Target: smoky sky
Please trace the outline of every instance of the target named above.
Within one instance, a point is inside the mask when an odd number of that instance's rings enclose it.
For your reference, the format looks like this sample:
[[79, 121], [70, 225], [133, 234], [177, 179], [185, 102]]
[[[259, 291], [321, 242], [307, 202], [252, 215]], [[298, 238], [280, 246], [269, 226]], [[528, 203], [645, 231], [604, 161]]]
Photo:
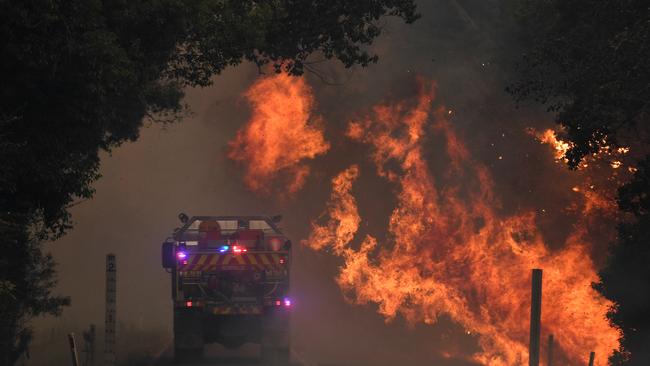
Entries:
[[[187, 90], [186, 100], [192, 113], [178, 123], [165, 125], [146, 123], [137, 142], [126, 144], [102, 156], [101, 178], [96, 184], [95, 197], [72, 208], [75, 227], [67, 236], [47, 246], [59, 264], [59, 284], [56, 291], [71, 296], [72, 304], [59, 319], [39, 319], [36, 323], [37, 335], [56, 327], [78, 332], [89, 323], [103, 324], [105, 254], [117, 254], [118, 280], [118, 322], [171, 335], [172, 310], [169, 275], [160, 267], [160, 245], [178, 224], [177, 213], [182, 212], [192, 215], [283, 214], [283, 229], [295, 244], [291, 283], [295, 306], [292, 321], [292, 346], [313, 364], [360, 365], [470, 365], [464, 359], [477, 349], [475, 338], [445, 318], [433, 326], [409, 326], [399, 318], [387, 324], [373, 305], [359, 306], [347, 304], [334, 280], [340, 261], [326, 253], [316, 253], [297, 244], [309, 234], [310, 222], [321, 214], [329, 193], [329, 179], [353, 163], [360, 163], [362, 172], [356, 191], [363, 220], [361, 231], [383, 238], [389, 215], [395, 203], [394, 187], [374, 176], [374, 168], [368, 161], [366, 148], [347, 141], [342, 135], [347, 122], [380, 102], [413, 97], [416, 92], [416, 79], [419, 75], [436, 81], [439, 89], [434, 104], [453, 111], [451, 122], [475, 158], [490, 168], [505, 214], [529, 209], [540, 213], [538, 222], [550, 247], [559, 247], [570, 229], [572, 219], [563, 212], [579, 176], [554, 163], [548, 148], [539, 144], [523, 131], [527, 127], [552, 128], [553, 118], [536, 105], [516, 106], [504, 89], [515, 75], [513, 66], [520, 51], [519, 38], [501, 9], [509, 1], [483, 0], [436, 0], [419, 2], [422, 18], [409, 27], [396, 20], [385, 20], [383, 34], [371, 48], [380, 56], [379, 64], [347, 71], [334, 62], [315, 63], [319, 76], [309, 72], [306, 76], [316, 97], [316, 112], [324, 117], [326, 139], [332, 143], [331, 152], [311, 162], [312, 173], [304, 188], [291, 199], [262, 198], [246, 190], [242, 183], [242, 169], [226, 159], [227, 143], [247, 120], [250, 110], [242, 94], [259, 76], [257, 68], [248, 63], [228, 70], [214, 79], [213, 87]], [[425, 147], [434, 176], [445, 169], [445, 158], [439, 151], [434, 138]]]

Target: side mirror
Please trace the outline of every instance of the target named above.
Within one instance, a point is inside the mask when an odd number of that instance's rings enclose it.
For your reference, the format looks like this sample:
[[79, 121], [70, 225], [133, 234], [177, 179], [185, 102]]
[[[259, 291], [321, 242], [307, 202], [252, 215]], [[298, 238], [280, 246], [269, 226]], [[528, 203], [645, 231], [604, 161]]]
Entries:
[[276, 224], [282, 221], [282, 215], [276, 215], [271, 217], [271, 221], [275, 224]]
[[164, 242], [162, 245], [162, 267], [166, 269], [174, 268], [176, 265], [175, 251], [175, 247], [174, 242]]
[[188, 222], [189, 218], [185, 213], [180, 213], [178, 216], [179, 220], [184, 224], [186, 224]]

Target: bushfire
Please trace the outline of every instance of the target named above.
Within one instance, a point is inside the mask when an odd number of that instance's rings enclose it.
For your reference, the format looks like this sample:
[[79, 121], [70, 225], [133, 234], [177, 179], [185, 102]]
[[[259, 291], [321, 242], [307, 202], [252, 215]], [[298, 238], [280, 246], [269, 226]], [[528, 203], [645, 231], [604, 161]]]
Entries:
[[[595, 265], [590, 258], [587, 237], [590, 213], [604, 208], [585, 196], [583, 215], [560, 250], [550, 250], [536, 225], [535, 212], [524, 212], [509, 216], [501, 213], [501, 204], [493, 189], [494, 183], [488, 168], [474, 159], [448, 121], [449, 112], [442, 107], [434, 108], [435, 84], [421, 79], [417, 99], [379, 104], [364, 116], [349, 122], [345, 134], [353, 142], [367, 146], [368, 155], [375, 167], [375, 172], [362, 172], [357, 164], [346, 168], [331, 179], [332, 189], [324, 216], [313, 222], [311, 235], [301, 243], [315, 250], [328, 250], [343, 260], [336, 280], [348, 300], [355, 304], [376, 304], [381, 315], [389, 322], [399, 316], [411, 323], [434, 324], [442, 314], [448, 316], [478, 338], [481, 351], [471, 356], [474, 361], [487, 365], [521, 365], [527, 363], [530, 307], [530, 269], [544, 268], [542, 319], [542, 335], [554, 334], [558, 362], [582, 363], [587, 351], [595, 350], [598, 364], [605, 364], [607, 358], [618, 345], [619, 331], [607, 323], [606, 314], [613, 304], [592, 289], [591, 284], [597, 280]], [[360, 174], [375, 174], [391, 183], [397, 200], [389, 219], [387, 241], [381, 242], [373, 235], [359, 236], [358, 230], [362, 222], [354, 192], [355, 182]], [[433, 175], [423, 151], [424, 139], [443, 143], [448, 165], [443, 175]], [[288, 134], [295, 136], [303, 132], [299, 129]], [[285, 101], [281, 108], [292, 108]], [[303, 124], [290, 123], [284, 128]]]
[[[601, 161], [607, 161], [609, 166], [614, 169], [619, 169], [624, 163], [620, 160], [631, 151], [629, 147], [612, 147], [607, 140], [601, 141], [597, 152], [585, 158], [583, 162], [576, 169], [584, 169], [590, 167], [590, 162]], [[567, 163], [566, 153], [575, 146], [571, 143], [561, 139], [558, 132], [552, 129], [547, 129], [540, 133], [534, 129], [530, 128], [526, 131], [537, 138], [541, 143], [550, 145], [554, 150], [555, 161]], [[630, 167], [627, 169], [633, 172], [634, 168]]]
[[273, 76], [260, 79], [249, 88], [245, 95], [252, 107], [251, 117], [244, 127], [239, 130], [234, 140], [230, 142], [228, 157], [245, 166], [244, 184], [252, 191], [265, 194], [270, 193], [270, 188], [275, 181], [284, 185], [286, 194], [293, 194], [303, 186], [311, 168], [304, 162], [328, 151], [330, 145], [325, 140], [321, 126], [321, 117], [313, 115], [314, 101], [311, 89], [302, 78], [294, 78], [285, 74], [277, 74]]

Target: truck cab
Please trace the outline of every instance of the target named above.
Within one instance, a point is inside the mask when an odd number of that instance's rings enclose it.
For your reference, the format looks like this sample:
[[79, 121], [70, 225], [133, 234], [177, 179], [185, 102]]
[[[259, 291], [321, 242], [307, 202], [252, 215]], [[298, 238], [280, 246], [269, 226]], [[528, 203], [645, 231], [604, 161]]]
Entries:
[[289, 316], [292, 304], [289, 294], [289, 272], [291, 261], [291, 241], [287, 239], [278, 227], [279, 217], [251, 216], [195, 216], [190, 218], [181, 213], [182, 226], [174, 230], [173, 235], [162, 244], [162, 265], [171, 275], [171, 288], [174, 311], [174, 337], [175, 359], [180, 362], [201, 358], [205, 343], [219, 343], [228, 348], [236, 348], [247, 342], [259, 343], [263, 362], [273, 365], [287, 365], [289, 360]]

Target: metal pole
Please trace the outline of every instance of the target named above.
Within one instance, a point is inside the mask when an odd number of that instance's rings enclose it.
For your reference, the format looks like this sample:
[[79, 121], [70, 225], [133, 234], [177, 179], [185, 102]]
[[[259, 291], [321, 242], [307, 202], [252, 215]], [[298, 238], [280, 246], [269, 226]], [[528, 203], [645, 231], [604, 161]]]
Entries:
[[542, 288], [542, 269], [532, 269], [532, 276], [531, 306], [530, 329], [529, 360], [529, 366], [539, 366], [540, 354], [540, 343], [541, 321], [541, 310]]
[[116, 257], [112, 254], [108, 254], [106, 258], [106, 301], [105, 324], [105, 346], [104, 351], [105, 361], [104, 366], [112, 366], [116, 365], [116, 354], [115, 350], [116, 330]]
[[69, 333], [68, 336], [69, 343], [71, 354], [72, 362], [72, 366], [79, 366], [79, 364], [75, 340], [74, 333]]
[[554, 343], [553, 345], [554, 339], [554, 337], [551, 333], [548, 337], [548, 355], [547, 366], [553, 366], [553, 349]]
[[590, 352], [589, 362], [589, 366], [594, 366], [595, 352], [591, 351], [593, 352]]

